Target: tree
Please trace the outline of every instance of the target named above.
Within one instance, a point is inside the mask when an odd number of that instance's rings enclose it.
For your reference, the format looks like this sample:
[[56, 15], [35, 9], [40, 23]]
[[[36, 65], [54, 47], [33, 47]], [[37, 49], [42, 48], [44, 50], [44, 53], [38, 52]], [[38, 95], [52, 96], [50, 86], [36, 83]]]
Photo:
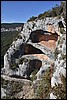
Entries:
[[34, 21], [37, 17], [32, 16], [27, 22], [32, 21]]

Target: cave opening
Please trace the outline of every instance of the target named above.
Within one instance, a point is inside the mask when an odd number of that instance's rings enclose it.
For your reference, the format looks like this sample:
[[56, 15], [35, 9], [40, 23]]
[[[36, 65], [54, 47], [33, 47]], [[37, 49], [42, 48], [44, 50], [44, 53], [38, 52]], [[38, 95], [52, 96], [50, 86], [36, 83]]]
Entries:
[[[32, 82], [33, 81], [36, 74], [42, 66], [42, 61], [38, 59], [32, 59], [34, 60], [30, 60], [27, 65], [26, 71], [24, 72], [23, 76], [19, 75], [14, 74], [16, 75], [10, 75], [10, 77], [18, 78], [23, 79], [27, 79], [31, 80], [30, 74], [31, 76], [32, 74], [32, 80], [33, 78]], [[27, 77], [25, 77], [26, 74]]]
[[38, 59], [32, 59], [34, 60], [30, 60], [29, 64], [27, 65], [29, 65], [29, 69], [28, 70], [30, 71], [27, 71], [27, 75], [30, 77], [31, 74], [34, 70], [35, 74], [37, 70], [38, 72], [41, 66], [42, 68], [42, 61]]
[[[41, 41], [47, 41], [48, 43], [49, 40], [53, 40], [57, 41], [58, 39], [58, 34], [56, 33], [52, 33], [48, 31], [38, 30], [34, 31], [32, 31], [30, 35], [30, 36], [29, 40], [30, 38], [33, 43], [37, 43]], [[46, 33], [46, 34], [45, 35], [45, 33]], [[49, 33], [51, 34], [48, 34]]]
[[27, 43], [23, 44], [19, 47], [19, 49], [15, 51], [13, 55], [11, 55], [11, 64], [14, 65], [15, 65], [16, 61], [16, 59], [18, 59], [24, 55], [37, 54], [44, 54], [40, 49], [36, 48], [30, 44], [25, 44]]
[[15, 51], [15, 52], [11, 57], [12, 59], [16, 58], [17, 59], [22, 56], [24, 55], [31, 54], [44, 54], [41, 50], [36, 48], [30, 44], [22, 44], [19, 48], [19, 49]]
[[25, 44], [24, 47], [24, 55], [29, 54], [44, 54], [40, 49], [36, 48], [30, 44]]

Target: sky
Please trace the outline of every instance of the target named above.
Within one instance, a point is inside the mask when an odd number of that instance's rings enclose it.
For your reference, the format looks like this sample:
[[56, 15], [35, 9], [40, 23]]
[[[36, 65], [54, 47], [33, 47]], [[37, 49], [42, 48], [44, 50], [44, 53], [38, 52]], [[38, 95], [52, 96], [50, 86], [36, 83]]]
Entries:
[[54, 8], [56, 4], [60, 5], [60, 1], [1, 1], [1, 23], [10, 23], [19, 22], [23, 23], [27, 22], [28, 19], [33, 16], [37, 16], [42, 13], [43, 13], [48, 10], [51, 10], [53, 6]]

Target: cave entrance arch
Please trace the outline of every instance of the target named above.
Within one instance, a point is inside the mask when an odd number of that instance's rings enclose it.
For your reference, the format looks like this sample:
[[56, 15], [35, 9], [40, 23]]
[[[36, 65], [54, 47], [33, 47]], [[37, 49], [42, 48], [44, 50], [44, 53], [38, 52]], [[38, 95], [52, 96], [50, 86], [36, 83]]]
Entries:
[[[39, 30], [35, 30], [37, 31], [32, 31], [30, 35], [30, 38], [33, 43], [37, 43], [41, 41], [47, 41], [48, 43], [49, 40], [53, 40], [57, 41], [58, 39], [58, 34], [56, 33], [52, 33], [47, 31]], [[46, 33], [46, 34], [45, 35], [45, 33]], [[49, 34], [48, 35], [48, 33], [49, 33]]]

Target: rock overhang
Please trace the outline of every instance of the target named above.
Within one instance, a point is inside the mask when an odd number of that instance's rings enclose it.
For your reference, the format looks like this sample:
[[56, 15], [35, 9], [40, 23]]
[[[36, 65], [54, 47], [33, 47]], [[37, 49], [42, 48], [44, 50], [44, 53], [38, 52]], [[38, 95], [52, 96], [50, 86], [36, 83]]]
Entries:
[[[17, 41], [13, 42], [12, 46], [10, 48], [12, 49], [8, 50], [8, 55], [11, 63], [11, 58], [14, 58], [14, 60], [19, 58], [20, 57], [24, 55], [28, 55], [30, 54], [34, 56], [33, 58], [35, 57], [39, 57], [36, 59], [40, 59], [41, 61], [43, 60], [45, 61], [48, 56], [49, 59], [53, 59], [53, 49], [54, 51], [57, 45], [56, 43], [58, 40], [58, 33], [59, 23], [62, 22], [64, 27], [65, 24], [62, 18], [58, 19], [55, 17], [56, 18], [51, 18], [47, 17], [46, 19], [39, 20], [31, 22], [28, 22], [24, 24], [23, 30], [20, 34], [22, 37], [22, 39], [17, 39]], [[6, 68], [7, 64], [10, 65], [8, 60], [7, 62], [5, 62], [4, 68]], [[52, 29], [47, 29], [50, 28]], [[49, 26], [51, 27], [48, 27]], [[16, 46], [13, 46], [14, 45]], [[44, 56], [45, 55], [47, 56]], [[4, 59], [5, 61], [5, 58]]]

